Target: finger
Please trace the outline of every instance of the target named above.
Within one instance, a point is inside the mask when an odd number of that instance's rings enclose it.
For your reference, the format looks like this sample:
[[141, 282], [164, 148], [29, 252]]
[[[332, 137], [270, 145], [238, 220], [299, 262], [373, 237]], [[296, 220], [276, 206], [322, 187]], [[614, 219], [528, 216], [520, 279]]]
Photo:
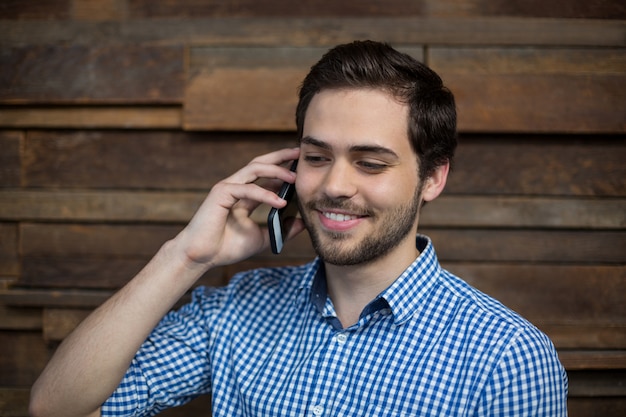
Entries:
[[298, 159], [299, 153], [299, 149], [296, 148], [292, 149], [285, 149], [261, 156], [254, 159], [247, 165], [229, 177], [224, 181], [236, 183], [249, 183], [254, 182], [261, 178], [277, 179], [293, 183], [295, 180], [295, 174], [286, 167], [280, 164]]
[[252, 209], [261, 204], [267, 204], [273, 207], [281, 208], [287, 203], [274, 192], [253, 183], [247, 184], [225, 183], [215, 185], [214, 189], [218, 203], [223, 207], [229, 209], [239, 202], [246, 207]]

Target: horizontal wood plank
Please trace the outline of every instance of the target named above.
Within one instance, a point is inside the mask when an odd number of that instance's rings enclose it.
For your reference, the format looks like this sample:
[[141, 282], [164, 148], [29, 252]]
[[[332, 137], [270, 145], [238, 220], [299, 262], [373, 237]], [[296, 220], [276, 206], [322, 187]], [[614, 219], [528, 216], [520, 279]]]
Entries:
[[38, 308], [15, 308], [1, 304], [0, 305], [0, 330], [15, 330], [19, 331], [42, 330], [42, 310]]
[[198, 189], [206, 191], [216, 183], [245, 165], [256, 156], [285, 147], [294, 147], [297, 143], [293, 134], [277, 134], [261, 133], [249, 134], [216, 132], [192, 134], [164, 131], [33, 131], [28, 133], [24, 148], [24, 185], [28, 187], [111, 188], [176, 189]]
[[0, 415], [7, 417], [29, 417], [28, 407], [30, 396], [30, 388], [0, 387]]
[[[626, 62], [622, 49], [594, 50], [559, 50], [484, 48], [475, 50], [430, 48], [426, 61], [440, 74], [457, 98], [459, 113], [459, 130], [469, 132], [537, 132], [620, 133], [626, 131], [626, 122], [620, 109], [626, 90]], [[293, 114], [297, 102], [295, 92], [309, 67], [295, 68], [284, 64], [286, 49], [277, 49], [275, 54], [281, 57], [270, 67], [260, 67], [255, 64], [258, 51], [252, 48], [238, 48], [239, 59], [248, 59], [247, 68], [223, 66], [208, 69], [193, 76], [188, 86], [185, 99], [184, 126], [190, 130], [293, 130]], [[299, 62], [296, 52], [292, 52], [295, 61]]]
[[39, 332], [28, 332], [4, 331], [0, 331], [0, 386], [28, 387], [32, 385], [43, 369], [50, 357], [50, 353]]
[[[81, 309], [92, 308], [96, 308], [113, 295], [113, 291], [109, 290], [60, 290], [12, 288], [8, 290], [0, 290], [0, 303], [13, 307], [26, 308], [44, 307], [53, 308], [77, 308]], [[41, 339], [41, 334], [35, 333]]]
[[73, 45], [67, 46], [49, 45], [15, 48], [5, 48], [0, 56], [0, 64], [4, 69], [0, 76], [0, 103], [9, 104], [45, 103], [50, 104], [99, 104], [177, 104], [182, 102], [184, 82], [184, 51], [182, 46], [117, 45], [107, 46], [93, 45], [89, 46]]
[[556, 347], [566, 349], [585, 349], [592, 350], [597, 349], [601, 350], [608, 349], [624, 349], [626, 345], [626, 326], [620, 325], [601, 323], [583, 324], [573, 321], [568, 321], [565, 316], [562, 321], [566, 324], [548, 324], [540, 322], [534, 323], [539, 329], [549, 336]]
[[[310, 68], [325, 52], [322, 48], [243, 48], [192, 48], [190, 61], [193, 74], [186, 89], [184, 109], [184, 129], [191, 130], [266, 130], [291, 131], [295, 129], [294, 120], [298, 88]], [[401, 49], [420, 60], [424, 57], [422, 48], [420, 46]]]
[[[84, 258], [75, 256], [35, 257], [27, 256], [23, 258], [22, 273], [16, 283], [24, 287], [99, 289], [116, 289], [122, 287], [148, 263], [150, 256], [138, 256], [128, 255], [128, 259], [121, 259], [114, 257], [100, 257], [96, 256]], [[216, 268], [211, 270], [198, 280], [198, 285], [222, 286], [226, 284], [230, 276], [226, 275], [225, 268]]]
[[626, 351], [624, 350], [573, 350], [560, 350], [558, 354], [561, 362], [566, 369], [571, 370], [600, 369], [626, 369]]
[[65, 309], [47, 308], [43, 310], [43, 337], [45, 341], [61, 341], [70, 333], [91, 313], [92, 309]]
[[182, 111], [180, 107], [176, 106], [142, 107], [101, 106], [79, 107], [72, 106], [54, 107], [39, 107], [35, 106], [21, 107], [7, 107], [0, 110], [0, 126], [7, 128], [40, 128], [97, 129], [109, 129], [113, 128], [126, 129], [178, 129], [182, 127]]
[[[0, 153], [0, 187], [16, 187], [20, 185], [21, 179], [21, 158], [20, 153], [23, 141], [23, 133], [18, 131], [0, 131], [0, 149], [3, 149]], [[0, 120], [3, 116], [3, 111], [0, 111]]]
[[[448, 229], [422, 228], [421, 232], [431, 236], [439, 253], [439, 257], [447, 261], [506, 262], [530, 262], [549, 263], [553, 262], [583, 264], [623, 264], [623, 256], [626, 245], [626, 235], [623, 231], [529, 230]], [[164, 242], [172, 238], [181, 230], [183, 226], [153, 225], [100, 225], [24, 223], [20, 225], [21, 235], [21, 252], [24, 256], [43, 257], [76, 255], [81, 256], [115, 257], [152, 256]], [[307, 253], [313, 255], [308, 237], [304, 234], [289, 245], [300, 248], [302, 254]]]
[[250, 69], [217, 69], [208, 74], [202, 74], [195, 77], [189, 82], [186, 90], [183, 125], [186, 130], [266, 130], [289, 131], [294, 129], [294, 114], [297, 101], [297, 88], [307, 72], [297, 69], [260, 69], [252, 68]]
[[570, 195], [615, 197], [626, 196], [626, 166], [623, 162], [626, 158], [626, 142], [623, 135], [613, 136], [591, 135], [587, 136], [563, 135], [496, 135], [487, 137], [483, 135], [461, 135], [455, 159], [455, 166], [448, 178], [445, 192], [452, 194], [533, 195]]
[[18, 240], [18, 227], [17, 223], [0, 223], [0, 276], [5, 277], [18, 277], [20, 270], [19, 263]]
[[626, 408], [626, 398], [620, 397], [580, 397], [570, 395], [568, 398], [568, 417], [594, 417], [598, 416], [609, 417], [622, 417]]
[[597, 264], [623, 264], [626, 245], [626, 233], [622, 231], [605, 231], [591, 232], [579, 231], [505, 230], [488, 230], [484, 229], [450, 230], [423, 228], [422, 232], [431, 237], [441, 259], [448, 261], [501, 262], [526, 262], [549, 263], [558, 262], [564, 264], [572, 263]]
[[[159, 131], [31, 131], [24, 142], [22, 184], [28, 187], [80, 188], [166, 189], [207, 190], [217, 182], [236, 171], [258, 155], [285, 147], [291, 147], [297, 144], [294, 133], [190, 133]], [[455, 167], [448, 179], [446, 194], [588, 196], [626, 197], [626, 166], [622, 163], [626, 157], [626, 142], [622, 136], [591, 136], [461, 135]]]
[[242, 0], [231, 3], [216, 0], [208, 1], [189, 0], [174, 2], [154, 2], [147, 0], [132, 1], [130, 8], [130, 15], [136, 18], [151, 18], [212, 16], [242, 16], [259, 17], [263, 16], [282, 17], [304, 17], [327, 16], [342, 17], [365, 16], [454, 16], [470, 17], [491, 16], [509, 16], [566, 18], [596, 18], [615, 19], [626, 18], [626, 9], [617, 1], [590, 2], [581, 0], [570, 0], [565, 8], [551, 2], [545, 3], [531, 2], [523, 0], [502, 1], [496, 2], [448, 0], [425, 0], [418, 2], [408, 2], [404, 0], [364, 0], [357, 2], [322, 2], [307, 0], [294, 3], [288, 0], [267, 0], [261, 3], [253, 0]]
[[[445, 195], [426, 206], [420, 215], [420, 224], [425, 227], [445, 227], [534, 228], [619, 229], [626, 227], [626, 199], [618, 198], [612, 199], [475, 196]], [[205, 197], [205, 192], [124, 191], [22, 190], [0, 190], [0, 220], [9, 221], [115, 222], [173, 222], [184, 223], [188, 222]], [[264, 205], [253, 212], [253, 218], [259, 223], [266, 223], [269, 207]]]
[[444, 267], [461, 277], [470, 284], [483, 291], [496, 297], [508, 306], [518, 311], [533, 320], [540, 320], [546, 324], [556, 322], [565, 316], [587, 324], [602, 322], [609, 324], [626, 325], [626, 306], [623, 302], [623, 296], [626, 292], [626, 266], [570, 265], [489, 264], [462, 263], [444, 262]]
[[626, 124], [620, 104], [626, 94], [626, 62], [623, 49], [589, 50], [585, 49], [481, 48], [430, 48], [428, 52], [428, 64], [440, 74], [457, 99], [459, 118], [459, 129], [464, 131], [537, 132], [625, 132]]
[[570, 384], [569, 394], [574, 397], [617, 397], [626, 398], [626, 371], [620, 369], [618, 370], [600, 370], [580, 371], [570, 372], [568, 376]]
[[214, 46], [330, 46], [358, 39], [369, 38], [383, 40], [399, 45], [416, 44], [445, 45], [531, 45], [582, 46], [612, 46], [623, 47], [626, 24], [623, 20], [589, 19], [527, 18], [513, 17], [408, 17], [338, 17], [270, 18], [266, 17], [248, 18], [178, 18], [140, 19], [100, 22], [86, 21], [20, 20], [0, 22], [0, 46], [17, 46], [70, 43], [78, 45], [133, 43], [188, 44]]

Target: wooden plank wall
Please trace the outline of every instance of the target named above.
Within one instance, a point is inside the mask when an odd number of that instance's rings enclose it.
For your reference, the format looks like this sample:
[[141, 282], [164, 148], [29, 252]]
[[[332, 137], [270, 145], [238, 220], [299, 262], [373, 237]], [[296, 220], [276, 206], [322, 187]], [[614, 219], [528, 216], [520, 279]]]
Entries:
[[[457, 163], [444, 196], [424, 209], [421, 229], [435, 240], [443, 265], [523, 314], [551, 336], [570, 375], [570, 416], [619, 416], [626, 410], [626, 54], [626, 5], [620, 0], [571, 0], [565, 3], [518, 0], [369, 0], [350, 2], [301, 0], [180, 1], [124, 0], [4, 0], [0, 6], [0, 415], [25, 416], [29, 388], [56, 346], [80, 320], [137, 272], [162, 243], [182, 228], [212, 185], [257, 154], [294, 144], [293, 112], [299, 81], [324, 50], [338, 43], [367, 38], [385, 40], [417, 57], [439, 72], [458, 98], [460, 138]], [[201, 282], [222, 286], [236, 270], [306, 261], [313, 255], [306, 237], [301, 236], [279, 258], [265, 252], [243, 263], [208, 273]], [[205, 397], [167, 415], [210, 415]]]

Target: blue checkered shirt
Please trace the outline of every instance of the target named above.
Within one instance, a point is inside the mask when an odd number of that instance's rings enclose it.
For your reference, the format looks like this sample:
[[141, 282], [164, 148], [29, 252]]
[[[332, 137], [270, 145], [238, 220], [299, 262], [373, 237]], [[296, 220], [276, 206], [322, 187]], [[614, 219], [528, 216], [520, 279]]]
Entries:
[[138, 416], [153, 415], [169, 407], [180, 405], [203, 393], [212, 393], [213, 416], [566, 416], [567, 377], [550, 340], [532, 325], [502, 305], [441, 268], [431, 243], [426, 237], [418, 236], [419, 257], [396, 281], [365, 308], [357, 324], [343, 329], [336, 316], [332, 303], [327, 295], [323, 265], [318, 259], [304, 266], [256, 270], [236, 275], [225, 288], [197, 288], [190, 303], [164, 317], [138, 352], [119, 387], [102, 407], [102, 415]]

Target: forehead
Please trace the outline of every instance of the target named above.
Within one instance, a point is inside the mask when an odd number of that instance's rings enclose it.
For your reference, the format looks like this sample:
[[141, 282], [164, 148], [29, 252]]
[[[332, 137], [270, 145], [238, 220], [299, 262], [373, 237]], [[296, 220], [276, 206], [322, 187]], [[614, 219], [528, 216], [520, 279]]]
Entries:
[[306, 113], [303, 129], [303, 137], [313, 137], [328, 144], [333, 148], [337, 148], [364, 145], [388, 147], [398, 154], [411, 151], [408, 135], [408, 105], [400, 102], [387, 92], [377, 89], [341, 89], [337, 90], [324, 90], [315, 95], [311, 101]]

